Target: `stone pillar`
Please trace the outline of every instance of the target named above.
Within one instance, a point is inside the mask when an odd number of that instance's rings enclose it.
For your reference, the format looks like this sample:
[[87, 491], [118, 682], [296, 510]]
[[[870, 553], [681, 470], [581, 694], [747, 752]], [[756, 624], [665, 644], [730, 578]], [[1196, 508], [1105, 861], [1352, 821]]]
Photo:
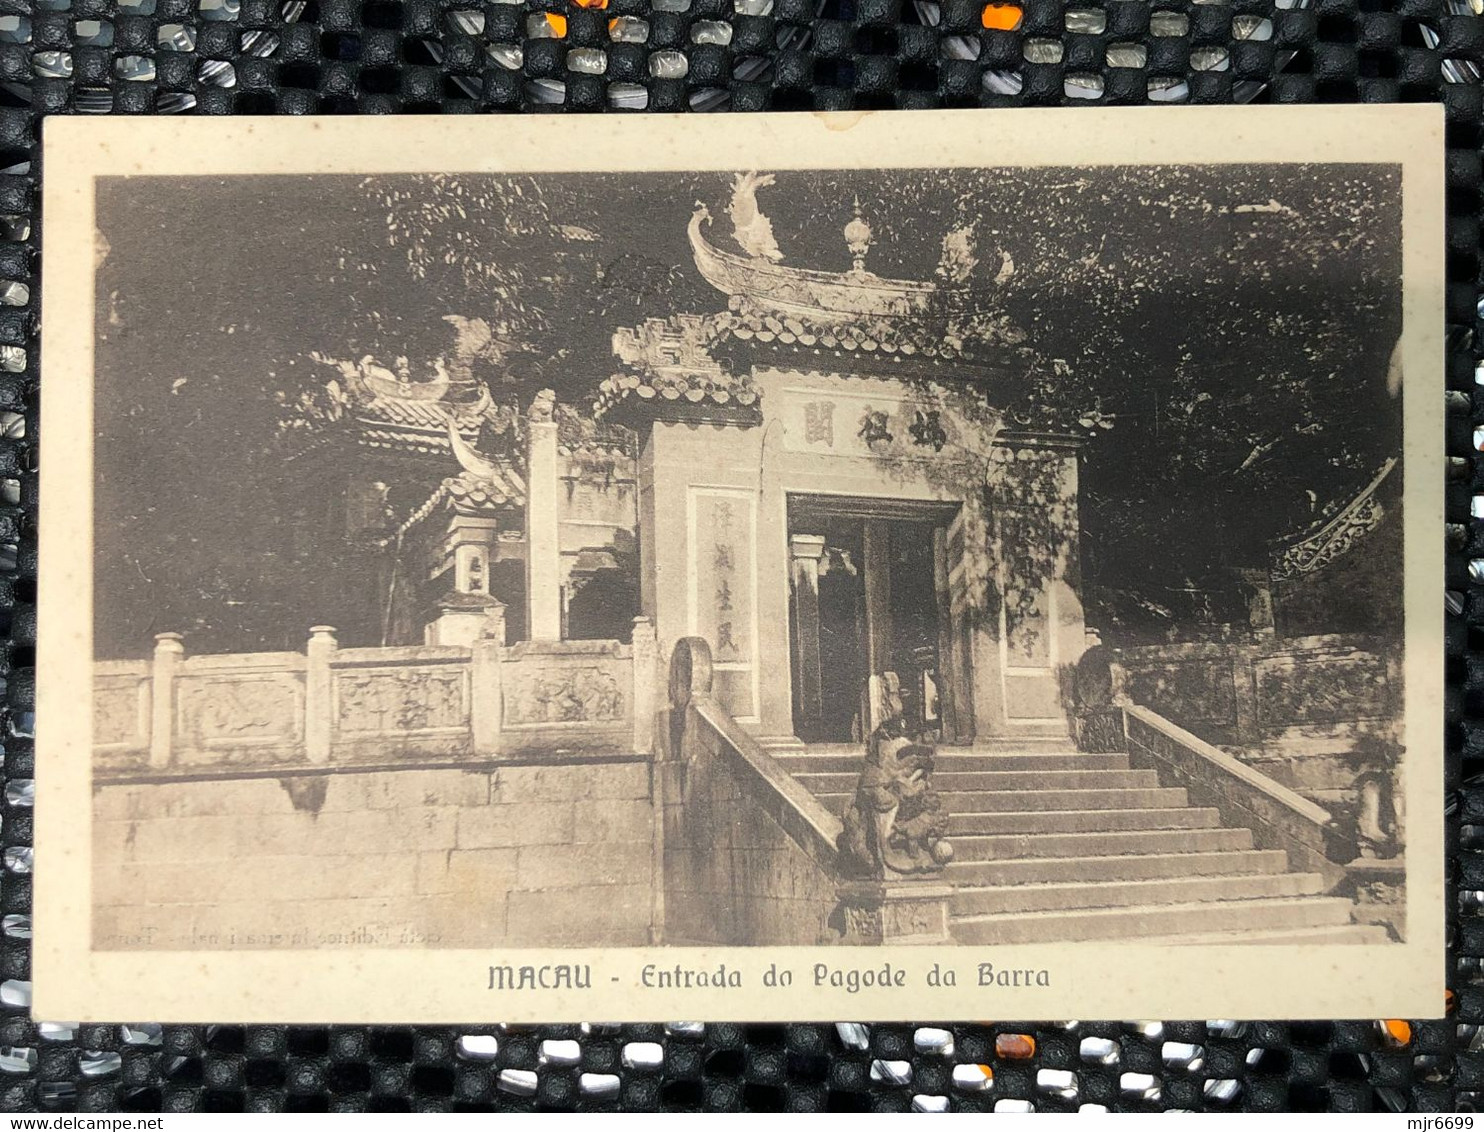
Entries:
[[508, 643], [506, 623], [506, 608], [504, 604], [496, 600], [485, 609], [483, 630], [480, 638], [493, 641], [502, 648]]
[[[1235, 742], [1253, 754], [1259, 753], [1263, 746], [1263, 739], [1257, 675], [1257, 663], [1262, 654], [1262, 648], [1245, 645], [1238, 645], [1230, 649], [1229, 656], [1234, 696]], [[1218, 655], [1209, 659], [1209, 663], [1218, 666], [1226, 662], [1226, 658]]]
[[632, 698], [635, 753], [650, 754], [655, 752], [655, 721], [658, 708], [658, 646], [655, 628], [650, 618], [641, 616], [634, 619], [632, 634]]
[[333, 679], [331, 663], [338, 646], [331, 626], [320, 625], [311, 627], [307, 650], [304, 739], [307, 759], [310, 763], [323, 764], [330, 760], [333, 725]]
[[438, 616], [425, 627], [425, 644], [432, 646], [451, 646], [470, 647], [480, 638], [489, 634], [489, 620], [493, 610], [498, 608], [503, 644], [504, 606], [498, 599], [486, 594], [452, 592], [443, 596], [437, 607]]
[[864, 524], [864, 562], [868, 671], [869, 676], [895, 669], [892, 657], [893, 628], [890, 595], [890, 572], [889, 527], [883, 520], [867, 520]]
[[[943, 742], [951, 744], [970, 737], [966, 728], [961, 732], [954, 649], [954, 621], [951, 603], [948, 538], [946, 526], [938, 525], [933, 530], [933, 554], [934, 584], [938, 621], [936, 689], [937, 694], [936, 715]], [[930, 717], [929, 704], [924, 703], [925, 723]]]
[[1247, 587], [1248, 627], [1256, 636], [1270, 638], [1275, 637], [1275, 614], [1271, 575], [1267, 569], [1244, 568], [1237, 571], [1242, 583]]
[[183, 638], [181, 634], [168, 632], [156, 635], [152, 666], [149, 766], [153, 769], [161, 769], [171, 765], [173, 754], [174, 722], [174, 684], [176, 671], [184, 655]]
[[488, 756], [498, 754], [500, 749], [502, 698], [502, 663], [506, 637], [504, 604], [496, 602], [485, 610], [482, 633], [471, 642], [471, 725], [473, 752], [477, 755]]
[[550, 402], [539, 395], [528, 420], [528, 459], [526, 475], [526, 492], [528, 637], [535, 642], [561, 640], [562, 630], [561, 557], [558, 514], [559, 480], [557, 441], [557, 425], [550, 412]]
[[999, 611], [974, 645], [977, 733], [1069, 735], [1072, 727], [1064, 697], [1064, 679], [1087, 645], [1080, 586], [1077, 440], [1065, 436], [1003, 432], [996, 437], [987, 479], [989, 512], [993, 533], [989, 546], [998, 596], [988, 607]]
[[1402, 659], [1392, 650], [1387, 650], [1385, 662], [1386, 682], [1386, 699], [1389, 721], [1382, 735], [1390, 745], [1392, 757], [1390, 769], [1396, 845], [1404, 848], [1407, 844], [1406, 835], [1407, 825], [1406, 814], [1407, 792], [1403, 775], [1404, 760], [1399, 757], [1402, 751], [1405, 689]]
[[824, 536], [796, 534], [790, 537], [791, 574], [793, 597], [793, 634], [796, 647], [796, 667], [794, 673], [794, 704], [796, 717], [806, 730], [818, 727], [822, 713], [822, 691], [819, 606], [818, 602], [819, 568], [825, 546]]

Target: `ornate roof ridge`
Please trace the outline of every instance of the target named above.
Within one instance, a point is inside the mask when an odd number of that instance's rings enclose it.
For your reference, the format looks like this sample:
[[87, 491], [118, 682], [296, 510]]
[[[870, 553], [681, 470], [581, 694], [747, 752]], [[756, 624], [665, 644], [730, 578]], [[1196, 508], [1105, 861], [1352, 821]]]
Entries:
[[861, 229], [848, 236], [855, 265], [846, 272], [830, 272], [786, 265], [764, 256], [747, 256], [727, 251], [709, 242], [701, 227], [713, 220], [708, 207], [699, 204], [688, 223], [687, 232], [697, 270], [716, 289], [729, 296], [742, 296], [761, 306], [789, 313], [809, 315], [839, 322], [862, 316], [909, 318], [926, 313], [939, 288], [939, 283], [879, 277], [864, 268], [864, 248], [869, 246], [869, 229], [861, 220]]
[[1281, 579], [1311, 573], [1327, 565], [1344, 554], [1363, 536], [1378, 527], [1386, 512], [1376, 495], [1379, 489], [1400, 459], [1391, 456], [1366, 486], [1332, 516], [1318, 520], [1303, 533], [1279, 547], [1272, 556], [1274, 576]]

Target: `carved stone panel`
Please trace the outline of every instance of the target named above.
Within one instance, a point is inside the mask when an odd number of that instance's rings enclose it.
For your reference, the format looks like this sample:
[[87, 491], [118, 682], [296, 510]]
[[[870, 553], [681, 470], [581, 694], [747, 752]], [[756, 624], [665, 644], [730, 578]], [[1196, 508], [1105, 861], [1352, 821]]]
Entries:
[[146, 747], [149, 742], [150, 683], [148, 677], [128, 676], [124, 677], [100, 677], [95, 683], [93, 699], [93, 741], [96, 746]]
[[1262, 660], [1256, 666], [1259, 717], [1263, 727], [1278, 728], [1301, 725], [1328, 725], [1384, 717], [1389, 711], [1386, 665], [1379, 656], [1359, 652], [1340, 655], [1295, 654]]
[[176, 685], [176, 726], [185, 746], [210, 746], [285, 743], [295, 741], [302, 731], [302, 689], [298, 681], [288, 674], [262, 674], [257, 675], [207, 676], [183, 678]]
[[338, 731], [388, 735], [403, 732], [463, 729], [469, 725], [468, 672], [462, 667], [443, 665], [354, 670], [337, 673], [335, 682], [336, 724]]
[[627, 674], [619, 663], [595, 661], [575, 664], [543, 664], [528, 661], [506, 668], [504, 708], [506, 726], [517, 727], [569, 723], [622, 723], [628, 716]]
[[1236, 726], [1236, 695], [1232, 660], [1226, 656], [1170, 662], [1134, 669], [1128, 676], [1127, 692], [1135, 703], [1147, 706], [1169, 719], [1184, 726], [1194, 726], [1205, 723]]

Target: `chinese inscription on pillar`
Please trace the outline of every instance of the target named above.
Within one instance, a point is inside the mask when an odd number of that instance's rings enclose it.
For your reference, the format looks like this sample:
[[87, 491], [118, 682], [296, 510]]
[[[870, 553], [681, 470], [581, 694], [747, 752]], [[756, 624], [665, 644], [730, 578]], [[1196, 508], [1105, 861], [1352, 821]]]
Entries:
[[715, 659], [724, 662], [735, 662], [741, 658], [732, 619], [736, 611], [731, 592], [735, 575], [734, 532], [735, 518], [732, 501], [719, 499], [713, 506], [713, 579], [714, 601], [717, 617]]
[[755, 580], [752, 576], [754, 523], [751, 501], [744, 495], [709, 491], [697, 493], [695, 507], [694, 577], [695, 631], [711, 643], [716, 667], [726, 675], [720, 681], [719, 695], [734, 712], [749, 714], [751, 679], [743, 674], [755, 663], [753, 629]]

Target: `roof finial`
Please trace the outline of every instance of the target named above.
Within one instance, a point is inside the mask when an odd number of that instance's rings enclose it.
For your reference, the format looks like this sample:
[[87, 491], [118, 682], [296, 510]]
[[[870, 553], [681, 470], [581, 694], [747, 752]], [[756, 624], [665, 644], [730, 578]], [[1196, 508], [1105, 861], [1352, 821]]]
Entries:
[[853, 219], [845, 226], [843, 233], [853, 258], [852, 270], [856, 273], [865, 273], [865, 259], [873, 240], [872, 230], [863, 217], [859, 200], [857, 196], [853, 201]]

